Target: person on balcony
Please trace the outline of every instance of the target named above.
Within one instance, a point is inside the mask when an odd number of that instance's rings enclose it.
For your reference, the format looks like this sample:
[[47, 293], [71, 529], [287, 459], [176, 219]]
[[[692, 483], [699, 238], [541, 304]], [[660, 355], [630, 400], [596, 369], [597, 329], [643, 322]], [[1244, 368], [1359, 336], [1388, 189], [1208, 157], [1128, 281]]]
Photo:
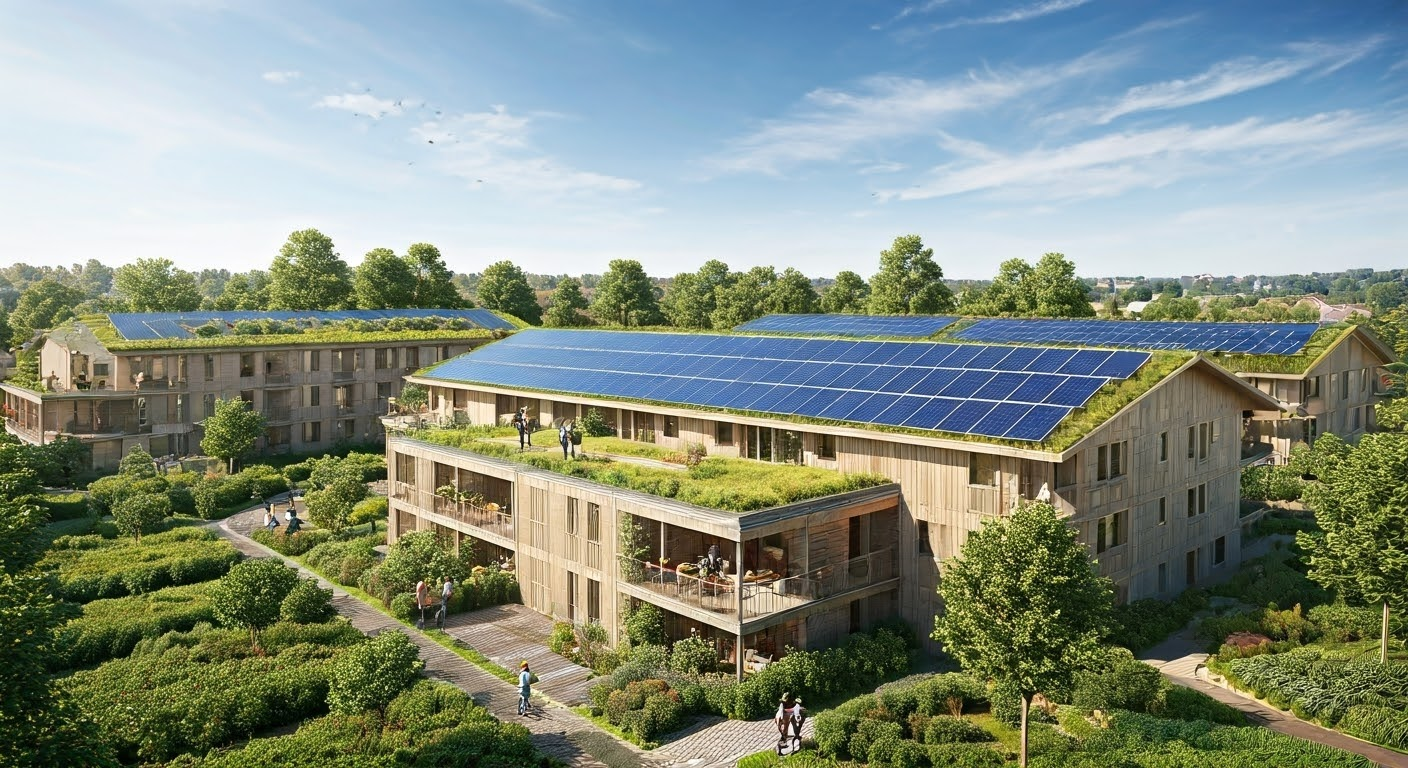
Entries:
[[722, 563], [721, 550], [716, 542], [709, 547], [706, 557], [706, 565], [707, 575], [720, 575], [722, 571]]

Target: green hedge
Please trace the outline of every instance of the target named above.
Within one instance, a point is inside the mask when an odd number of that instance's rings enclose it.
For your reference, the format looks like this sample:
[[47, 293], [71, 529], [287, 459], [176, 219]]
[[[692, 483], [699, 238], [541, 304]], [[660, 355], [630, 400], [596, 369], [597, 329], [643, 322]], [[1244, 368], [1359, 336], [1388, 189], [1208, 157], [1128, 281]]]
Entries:
[[128, 655], [142, 638], [155, 637], [173, 630], [189, 630], [198, 623], [214, 621], [210, 595], [214, 581], [191, 585], [171, 587], [140, 595], [92, 601], [83, 606], [81, 616], [70, 621], [55, 632], [54, 652], [49, 657], [51, 669], [63, 669], [81, 666]]
[[59, 596], [68, 601], [84, 603], [99, 599], [151, 592], [165, 587], [207, 581], [220, 577], [243, 556], [230, 545], [205, 529], [183, 527], [163, 533], [146, 536], [139, 545], [127, 539], [106, 539], [97, 535], [59, 537], [55, 540], [41, 563], [42, 567], [57, 571]]
[[469, 695], [446, 683], [422, 681], [393, 699], [384, 716], [373, 713], [351, 716], [325, 716], [306, 722], [291, 736], [255, 739], [235, 750], [213, 752], [203, 758], [186, 756], [170, 764], [170, 768], [260, 768], [271, 765], [305, 765], [379, 768], [403, 765], [448, 766], [520, 766], [524, 768], [547, 768], [552, 762], [533, 747], [528, 730], [519, 724], [498, 722], [487, 710], [474, 704]]
[[41, 505], [47, 509], [50, 521], [58, 521], [78, 519], [86, 517], [91, 514], [85, 493], [80, 492], [74, 492], [63, 494], [48, 494], [42, 497]]
[[1144, 599], [1121, 605], [1115, 606], [1113, 614], [1113, 630], [1109, 642], [1137, 652], [1157, 644], [1189, 622], [1198, 611], [1208, 607], [1208, 592], [1200, 589], [1191, 589], [1184, 592], [1172, 603], [1154, 599]]
[[263, 528], [254, 529], [250, 535], [253, 540], [281, 554], [288, 556], [302, 555], [320, 545], [333, 541], [334, 532], [324, 529], [301, 530], [290, 535], [282, 526], [271, 532]]

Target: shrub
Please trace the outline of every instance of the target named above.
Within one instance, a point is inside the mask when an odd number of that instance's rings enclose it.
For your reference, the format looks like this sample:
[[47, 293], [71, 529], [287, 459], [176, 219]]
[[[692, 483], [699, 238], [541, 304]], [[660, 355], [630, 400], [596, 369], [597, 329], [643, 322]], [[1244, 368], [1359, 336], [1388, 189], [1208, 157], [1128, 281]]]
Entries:
[[1196, 612], [1208, 606], [1208, 593], [1200, 589], [1189, 589], [1171, 603], [1155, 599], [1140, 600], [1115, 607], [1113, 613], [1114, 629], [1111, 636], [1111, 642], [1136, 652], [1155, 645], [1173, 632], [1187, 624]]
[[1274, 552], [1244, 564], [1232, 579], [1213, 588], [1212, 594], [1236, 598], [1250, 605], [1269, 606], [1316, 605], [1329, 602], [1329, 595], [1324, 588], [1310, 579], [1293, 565], [1284, 552]]
[[1351, 735], [1379, 744], [1401, 750], [1408, 749], [1408, 714], [1401, 709], [1367, 704], [1361, 704], [1349, 708], [1339, 723], [1340, 729]]
[[369, 710], [382, 710], [403, 690], [413, 682], [424, 665], [419, 659], [419, 650], [406, 634], [398, 631], [388, 631], [349, 649], [335, 660], [329, 674], [328, 704], [335, 714], [355, 714]]
[[962, 673], [947, 673], [932, 676], [915, 686], [918, 711], [926, 715], [946, 714], [957, 717], [968, 709], [988, 702], [988, 695], [985, 683], [970, 675]]
[[934, 744], [927, 747], [928, 756], [932, 765], [948, 768], [1001, 768], [1007, 764], [1002, 754], [989, 747], [975, 744]]
[[79, 492], [64, 494], [49, 494], [42, 497], [41, 505], [48, 510], [48, 518], [51, 522], [55, 521], [70, 520], [86, 517], [91, 514], [87, 498], [83, 493]]
[[367, 522], [374, 530], [376, 521], [387, 519], [389, 508], [389, 500], [383, 496], [374, 496], [355, 503], [348, 521], [349, 525], [356, 526]]
[[151, 533], [171, 512], [170, 500], [165, 493], [135, 493], [124, 497], [117, 501], [113, 510], [114, 521], [121, 533], [133, 536], [139, 543], [143, 532]]
[[716, 671], [718, 664], [718, 652], [712, 644], [699, 636], [692, 636], [675, 642], [671, 651], [670, 670], [683, 674], [699, 674]]
[[147, 536], [141, 544], [95, 536], [61, 537], [55, 540], [39, 565], [45, 569], [58, 571], [58, 596], [65, 600], [82, 603], [98, 599], [144, 593], [170, 586], [195, 583], [218, 578], [240, 560], [241, 554], [210, 531], [196, 528], [181, 528]]
[[949, 716], [936, 716], [929, 720], [922, 734], [922, 742], [926, 744], [971, 743], [994, 741], [992, 735], [978, 725], [963, 719]]
[[569, 658], [575, 641], [575, 634], [572, 624], [568, 622], [556, 621], [553, 626], [549, 641], [549, 648], [552, 652]]
[[1381, 631], [1380, 614], [1377, 609], [1370, 608], [1350, 607], [1341, 602], [1315, 606], [1308, 613], [1308, 618], [1316, 627], [1326, 641], [1340, 643], [1377, 637]]
[[416, 605], [414, 595], [410, 593], [399, 593], [393, 597], [389, 609], [392, 615], [399, 620], [408, 623], [416, 621], [420, 618], [420, 612]]
[[860, 688], [873, 688], [880, 683], [907, 670], [910, 662], [908, 649], [903, 639], [883, 628], [870, 633], [859, 633], [849, 636], [842, 647], [815, 651], [790, 650], [785, 656], [738, 685], [735, 704], [727, 716], [739, 719], [756, 719], [769, 715], [782, 694], [788, 692], [801, 693], [813, 699], [825, 699]]
[[1076, 672], [1071, 700], [1074, 705], [1084, 711], [1099, 709], [1106, 710], [1115, 708], [1138, 712], [1151, 712], [1161, 708], [1164, 683], [1161, 673], [1152, 666], [1136, 660], [1130, 652], [1122, 648], [1111, 648], [1107, 653], [1107, 658], [1097, 671]]
[[290, 488], [288, 480], [276, 469], [263, 465], [251, 465], [238, 474], [248, 482], [251, 495], [262, 499], [266, 499], [287, 492]]
[[332, 590], [321, 588], [314, 579], [302, 579], [285, 597], [280, 607], [280, 618], [285, 621], [308, 624], [329, 621], [335, 613], [332, 603]]
[[666, 646], [668, 641], [664, 625], [664, 613], [657, 607], [650, 603], [640, 602], [631, 609], [625, 621], [625, 629], [627, 636], [632, 644], [648, 644], [660, 646]]
[[843, 703], [835, 708], [820, 712], [814, 720], [815, 737], [819, 751], [823, 754], [835, 757], [845, 757], [848, 753], [849, 741], [856, 730], [864, 713], [874, 708], [878, 701], [873, 694], [866, 694]]
[[56, 629], [53, 650], [48, 660], [51, 668], [56, 670], [81, 666], [128, 655], [142, 639], [156, 637], [173, 630], [188, 630], [201, 622], [212, 622], [214, 618], [210, 597], [213, 584], [208, 583], [171, 587], [140, 595], [93, 601], [83, 606], [81, 615]]
[[853, 759], [862, 762], [871, 762], [871, 746], [889, 737], [898, 740], [903, 738], [903, 730], [900, 723], [863, 718], [858, 723], [854, 732], [847, 743], [847, 750]]
[[1246, 716], [1239, 710], [1214, 699], [1204, 693], [1178, 685], [1168, 685], [1164, 693], [1162, 709], [1157, 713], [1162, 717], [1181, 720], [1198, 720], [1229, 725], [1245, 725]]
[[680, 726], [684, 709], [677, 692], [667, 691], [647, 697], [643, 709], [643, 716], [636, 720], [633, 729], [636, 736], [643, 742], [654, 741], [657, 737], [677, 730]]
[[331, 531], [320, 529], [298, 531], [291, 535], [287, 534], [286, 529], [281, 527], [272, 532], [260, 527], [252, 531], [250, 537], [256, 541], [283, 555], [298, 556], [308, 552], [318, 545], [330, 542], [335, 537]]

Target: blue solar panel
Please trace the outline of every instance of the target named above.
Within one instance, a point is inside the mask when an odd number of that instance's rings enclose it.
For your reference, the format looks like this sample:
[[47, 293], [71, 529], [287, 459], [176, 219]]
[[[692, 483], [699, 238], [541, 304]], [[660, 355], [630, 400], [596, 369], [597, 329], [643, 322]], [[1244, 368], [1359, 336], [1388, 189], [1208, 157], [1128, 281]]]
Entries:
[[888, 336], [921, 338], [930, 336], [954, 322], [957, 318], [940, 316], [893, 316], [826, 314], [809, 315], [770, 315], [737, 326], [735, 330], [742, 331], [792, 333], [867, 337], [872, 336]]
[[1127, 377], [1148, 359], [1148, 353], [898, 342], [813, 340], [632, 332], [536, 330], [522, 332], [435, 367], [431, 377], [518, 387], [879, 424], [1025, 440], [1042, 440], [1071, 409], [1080, 407], [1109, 380]]
[[487, 309], [386, 309], [381, 310], [291, 311], [242, 310], [138, 313], [114, 313], [107, 316], [119, 334], [126, 340], [149, 340], [169, 338], [194, 338], [193, 329], [214, 322], [230, 326], [240, 321], [272, 320], [310, 325], [347, 320], [376, 320], [441, 318], [466, 321], [474, 328], [512, 330], [514, 326]]
[[1217, 323], [1161, 321], [1073, 320], [992, 318], [981, 320], [955, 333], [953, 337], [979, 342], [1063, 343], [1153, 349], [1170, 349], [1213, 352], [1290, 355], [1300, 351], [1318, 327], [1312, 323]]

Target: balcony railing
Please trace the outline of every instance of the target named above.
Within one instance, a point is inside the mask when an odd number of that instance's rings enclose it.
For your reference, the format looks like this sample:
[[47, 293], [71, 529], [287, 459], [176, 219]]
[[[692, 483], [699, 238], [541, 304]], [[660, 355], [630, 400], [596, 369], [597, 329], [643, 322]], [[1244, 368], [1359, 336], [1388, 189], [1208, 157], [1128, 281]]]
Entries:
[[287, 372], [281, 373], [266, 373], [265, 378], [266, 384], [275, 385], [288, 384], [290, 381], [291, 375]]
[[350, 381], [355, 379], [358, 373], [354, 370], [346, 371], [338, 370], [333, 370], [332, 375], [333, 381]]
[[513, 516], [507, 504], [502, 505], [494, 504], [477, 505], [469, 502], [456, 502], [430, 492], [414, 488], [405, 483], [397, 483], [392, 496], [398, 500], [405, 501], [418, 507], [509, 539], [513, 539]]
[[276, 405], [274, 406], [267, 406], [264, 410], [264, 415], [267, 421], [272, 422], [282, 422], [289, 421], [292, 416], [292, 407], [285, 405]]
[[[880, 583], [895, 578], [893, 549], [886, 549], [825, 566], [792, 577], [742, 581], [742, 621], [755, 619]], [[737, 616], [739, 602], [737, 573], [711, 579], [679, 572], [676, 567], [621, 557], [620, 578], [668, 599], [715, 613]]]

